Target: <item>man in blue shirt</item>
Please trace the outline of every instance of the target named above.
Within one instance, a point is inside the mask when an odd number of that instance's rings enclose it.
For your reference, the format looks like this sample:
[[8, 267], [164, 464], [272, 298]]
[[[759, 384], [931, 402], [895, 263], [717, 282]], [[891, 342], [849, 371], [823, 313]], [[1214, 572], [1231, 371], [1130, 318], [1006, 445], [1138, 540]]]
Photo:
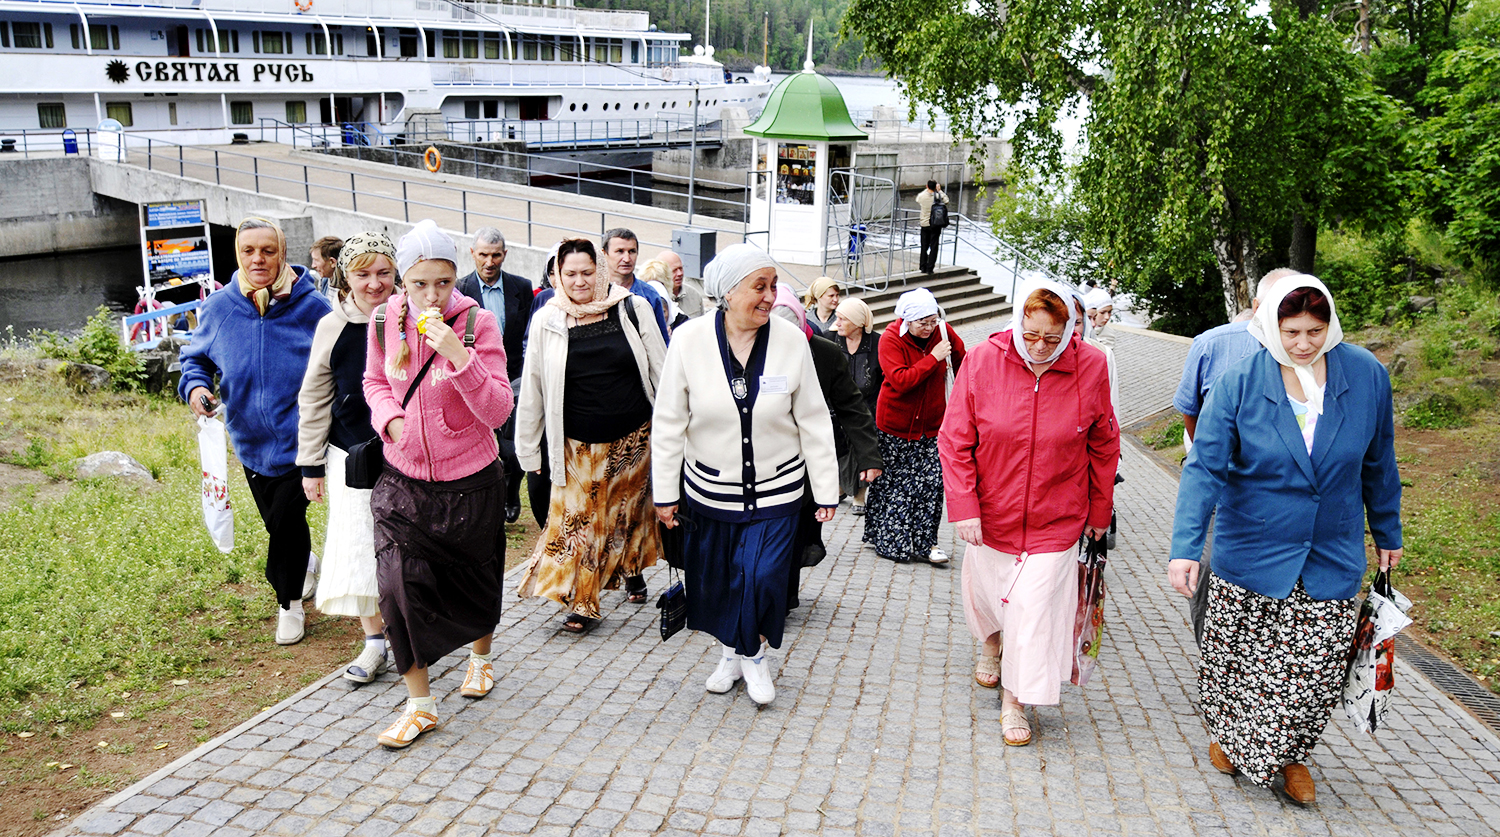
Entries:
[[635, 276], [635, 267], [639, 252], [638, 238], [631, 230], [623, 228], [614, 228], [603, 234], [601, 245], [606, 270], [611, 281], [632, 293], [641, 296], [649, 301], [664, 339], [669, 340], [668, 317], [668, 308], [664, 299], [655, 289]]
[[[502, 334], [507, 360], [507, 374], [515, 390], [523, 365], [523, 340], [527, 332], [532, 311], [532, 285], [523, 277], [503, 271], [502, 267], [507, 253], [505, 240], [502, 233], [494, 227], [485, 227], [476, 231], [471, 249], [475, 270], [460, 279], [456, 287], [458, 292], [475, 300], [485, 309], [494, 314]], [[521, 508], [519, 496], [522, 470], [515, 455], [514, 436], [514, 413], [497, 432], [501, 458], [507, 477], [506, 521], [512, 523], [519, 518]]]
[[[1181, 380], [1172, 404], [1183, 415], [1185, 448], [1190, 451], [1198, 417], [1213, 383], [1233, 365], [1263, 348], [1259, 341], [1248, 332], [1248, 321], [1278, 279], [1299, 273], [1289, 268], [1279, 268], [1269, 272], [1260, 281], [1250, 308], [1230, 323], [1213, 328], [1195, 337], [1186, 360]], [[1201, 560], [1198, 585], [1190, 601], [1190, 612], [1195, 638], [1201, 645], [1202, 633], [1206, 608], [1211, 547], [1210, 541]]]

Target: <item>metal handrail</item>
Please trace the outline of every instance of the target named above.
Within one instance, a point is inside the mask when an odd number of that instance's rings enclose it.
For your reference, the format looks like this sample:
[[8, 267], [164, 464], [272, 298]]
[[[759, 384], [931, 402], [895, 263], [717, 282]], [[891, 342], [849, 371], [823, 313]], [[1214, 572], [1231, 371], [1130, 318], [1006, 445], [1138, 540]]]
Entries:
[[[576, 171], [572, 174], [554, 170], [559, 164], [569, 162], [559, 158], [525, 152], [506, 151], [505, 158], [522, 158], [526, 163], [525, 167], [477, 161], [477, 152], [474, 158], [463, 160], [464, 165], [473, 166], [477, 172], [481, 170], [492, 176], [482, 178], [502, 182], [513, 182], [503, 175], [511, 174], [529, 184], [534, 176], [554, 177], [575, 184], [575, 194], [582, 195], [584, 182], [610, 186], [618, 185], [610, 181], [587, 177], [584, 171], [585, 161], [571, 161]], [[635, 177], [641, 170], [590, 161], [587, 165], [590, 170], [600, 170], [632, 176], [629, 185], [632, 204], [638, 194], [677, 197], [680, 193], [669, 190], [635, 185]], [[745, 198], [734, 200], [699, 194], [696, 199], [723, 206], [727, 210], [738, 209], [742, 220], [748, 220], [748, 190]], [[424, 156], [425, 150], [410, 150], [397, 146], [380, 148], [380, 153], [411, 160], [414, 169]], [[726, 192], [739, 191], [746, 188], [737, 183], [701, 179], [697, 182], [704, 187]], [[364, 159], [360, 149], [374, 144], [355, 142], [343, 146], [355, 149], [355, 159]], [[358, 133], [359, 128], [351, 123], [344, 126], [345, 133]], [[334, 153], [334, 149], [318, 147], [314, 149], [322, 153]], [[281, 127], [296, 128], [302, 127], [279, 123]], [[541, 161], [546, 161], [546, 169], [541, 166]], [[266, 122], [276, 123], [273, 118]]]
[[[302, 171], [299, 179], [265, 170], [262, 166], [263, 158], [234, 151], [187, 146], [147, 137], [145, 141], [145, 168], [189, 179], [189, 171], [211, 173], [215, 185], [224, 185], [224, 175], [248, 175], [255, 193], [285, 199], [298, 199], [261, 188], [263, 183], [302, 186], [302, 201], [311, 204], [314, 189], [326, 194], [347, 196], [350, 211], [359, 212], [358, 201], [362, 194], [368, 199], [400, 203], [403, 222], [411, 223], [414, 207], [420, 219], [423, 210], [461, 213], [461, 232], [467, 236], [471, 232], [469, 202], [470, 195], [524, 204], [524, 217], [485, 212], [484, 221], [525, 225], [527, 246], [535, 247], [541, 231], [551, 230], [564, 235], [599, 236], [622, 220], [660, 223], [660, 219], [533, 198], [477, 191], [441, 182], [422, 182], [421, 186], [452, 197], [438, 204], [411, 197], [407, 188], [412, 181], [404, 178], [355, 171], [308, 163], [301, 164], [277, 161], [271, 164]], [[574, 213], [598, 214], [598, 228], [585, 229], [537, 220], [537, 208], [561, 210]], [[122, 134], [125, 142], [124, 165], [139, 165], [132, 160], [142, 151], [141, 143], [133, 142], [128, 132]], [[349, 187], [312, 183], [313, 172], [332, 174], [340, 180], [347, 175]], [[375, 194], [359, 188], [360, 182], [389, 184], [398, 195]], [[249, 160], [249, 168], [232, 168], [225, 161]], [[659, 242], [642, 239], [642, 244], [670, 248], [672, 242]], [[740, 241], [748, 235], [748, 222], [741, 225]]]

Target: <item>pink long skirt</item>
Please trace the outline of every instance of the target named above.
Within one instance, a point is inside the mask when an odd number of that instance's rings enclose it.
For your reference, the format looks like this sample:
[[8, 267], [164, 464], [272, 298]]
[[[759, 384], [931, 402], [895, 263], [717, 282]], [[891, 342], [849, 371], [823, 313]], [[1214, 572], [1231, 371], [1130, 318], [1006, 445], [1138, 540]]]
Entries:
[[1024, 559], [983, 546], [967, 545], [962, 566], [962, 590], [966, 620], [973, 636], [981, 642], [999, 632], [1002, 636], [1001, 683], [1026, 705], [1054, 705], [1060, 702], [1060, 685], [1070, 680], [1073, 661], [1073, 626], [1077, 605], [1077, 548], [1054, 552], [1025, 554]]

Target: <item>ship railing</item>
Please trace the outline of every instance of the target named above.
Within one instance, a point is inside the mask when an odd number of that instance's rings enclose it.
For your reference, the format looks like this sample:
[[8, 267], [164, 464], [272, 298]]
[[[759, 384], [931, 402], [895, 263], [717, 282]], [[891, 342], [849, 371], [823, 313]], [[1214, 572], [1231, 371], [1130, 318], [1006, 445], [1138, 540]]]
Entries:
[[0, 161], [16, 153], [26, 159], [36, 156], [53, 156], [81, 154], [91, 157], [94, 153], [93, 132], [87, 129], [42, 129], [30, 128], [8, 129], [0, 128]]
[[[96, 154], [115, 161], [114, 138], [85, 138], [86, 134], [119, 134], [118, 162], [177, 177], [248, 191], [258, 195], [412, 223], [413, 219], [433, 218], [440, 227], [469, 235], [480, 226], [499, 226], [513, 242], [542, 248], [563, 237], [596, 237], [613, 227], [630, 226], [642, 233], [641, 247], [669, 249], [672, 242], [652, 240], [649, 230], [671, 229], [678, 222], [656, 205], [654, 211], [637, 213], [497, 191], [469, 188], [418, 172], [407, 175], [377, 173], [255, 155], [227, 148], [186, 145], [124, 132], [79, 131], [80, 143], [87, 141]], [[723, 235], [720, 246], [748, 238], [748, 223], [722, 220], [712, 226]], [[676, 203], [686, 202], [683, 193], [669, 193]]]
[[[694, 125], [690, 115], [567, 121], [501, 119], [447, 120], [448, 138], [456, 142], [488, 142], [521, 141], [534, 146], [576, 147], [586, 145], [605, 147], [656, 147], [662, 145], [685, 145], [693, 141]], [[696, 129], [696, 141], [702, 143], [722, 143], [724, 139], [722, 122], [708, 126], [699, 125]]]

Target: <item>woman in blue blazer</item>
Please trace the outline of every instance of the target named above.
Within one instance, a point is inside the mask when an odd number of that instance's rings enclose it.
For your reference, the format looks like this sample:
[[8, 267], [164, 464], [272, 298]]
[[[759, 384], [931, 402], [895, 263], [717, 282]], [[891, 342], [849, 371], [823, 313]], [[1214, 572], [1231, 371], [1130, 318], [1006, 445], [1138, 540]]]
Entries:
[[1188, 596], [1195, 589], [1208, 523], [1217, 506], [1208, 604], [1199, 675], [1201, 703], [1211, 736], [1210, 759], [1217, 769], [1267, 786], [1281, 773], [1286, 795], [1306, 805], [1316, 796], [1305, 762], [1338, 702], [1358, 611], [1357, 595], [1368, 564], [1365, 545], [1366, 515], [1383, 569], [1401, 560], [1400, 481], [1394, 453], [1391, 387], [1387, 371], [1366, 349], [1341, 343], [1342, 333], [1329, 290], [1313, 276], [1297, 275], [1280, 279], [1249, 327], [1265, 348], [1228, 369], [1209, 393], [1180, 482], [1168, 573], [1174, 588]]

